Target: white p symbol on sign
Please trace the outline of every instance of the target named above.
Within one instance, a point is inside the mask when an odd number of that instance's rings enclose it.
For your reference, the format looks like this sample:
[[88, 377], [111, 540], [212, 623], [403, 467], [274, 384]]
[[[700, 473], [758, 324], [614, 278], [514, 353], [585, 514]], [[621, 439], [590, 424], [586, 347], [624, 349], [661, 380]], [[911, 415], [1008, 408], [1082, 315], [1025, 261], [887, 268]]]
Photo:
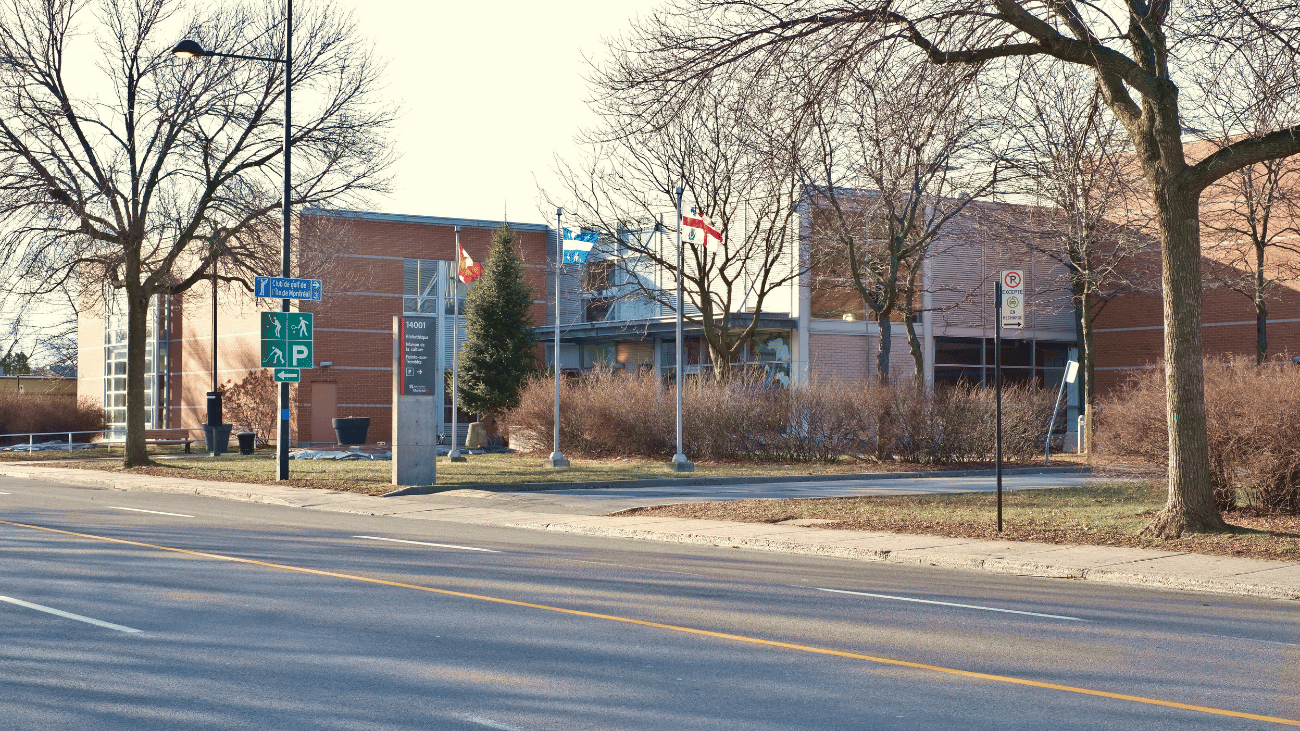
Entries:
[[291, 358], [290, 367], [299, 367], [301, 361], [309, 357], [309, 348], [304, 345], [293, 345], [291, 348]]

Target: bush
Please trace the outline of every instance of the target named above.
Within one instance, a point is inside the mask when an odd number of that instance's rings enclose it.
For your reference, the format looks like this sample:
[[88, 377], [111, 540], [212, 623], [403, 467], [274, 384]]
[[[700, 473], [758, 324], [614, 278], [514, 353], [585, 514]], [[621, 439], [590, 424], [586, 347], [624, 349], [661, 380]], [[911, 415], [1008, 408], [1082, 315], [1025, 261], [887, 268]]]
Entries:
[[278, 394], [279, 384], [274, 381], [272, 369], [262, 369], [248, 372], [247, 376], [236, 384], [228, 380], [221, 388], [222, 395], [223, 417], [238, 431], [251, 431], [257, 434], [256, 443], [264, 447], [276, 432], [279, 419]]
[[[1282, 362], [1256, 366], [1252, 358], [1205, 363], [1205, 394], [1210, 463], [1216, 503], [1222, 512], [1243, 507], [1266, 513], [1300, 513], [1300, 423], [1295, 416], [1300, 410], [1300, 371], [1287, 358]], [[1168, 433], [1163, 369], [1149, 369], [1133, 374], [1122, 388], [1099, 404], [1096, 431], [1096, 449], [1118, 457], [1134, 457], [1168, 467]]]
[[[105, 415], [101, 405], [89, 399], [74, 400], [68, 396], [49, 394], [32, 394], [0, 393], [0, 434], [99, 431], [105, 429]], [[88, 441], [96, 436], [91, 434], [73, 434], [73, 441]], [[0, 444], [12, 444], [20, 441], [14, 438], [0, 439]], [[44, 441], [58, 441], [58, 435], [39, 438]]]
[[[909, 386], [886, 386], [876, 383], [815, 382], [792, 390], [691, 378], [683, 390], [684, 452], [694, 460], [754, 459], [803, 462], [848, 459], [945, 464], [993, 461], [994, 457], [994, 392], [966, 385], [943, 390], [931, 397]], [[675, 453], [675, 390], [650, 374], [626, 374], [605, 369], [561, 383], [561, 451], [587, 457], [634, 456], [665, 459]], [[1004, 454], [1010, 458], [1031, 459], [1042, 451], [1054, 394], [1021, 386], [1004, 390]], [[541, 377], [525, 386], [519, 407], [504, 416], [507, 427], [521, 428], [539, 436], [552, 434], [554, 381]]]

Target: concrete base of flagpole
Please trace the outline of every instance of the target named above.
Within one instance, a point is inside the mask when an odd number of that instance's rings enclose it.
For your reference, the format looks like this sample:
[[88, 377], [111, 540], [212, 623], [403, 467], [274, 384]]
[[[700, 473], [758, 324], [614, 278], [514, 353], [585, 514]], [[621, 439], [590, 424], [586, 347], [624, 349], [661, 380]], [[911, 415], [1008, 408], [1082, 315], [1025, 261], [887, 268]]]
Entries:
[[571, 465], [569, 460], [565, 459], [561, 453], [557, 451], [552, 453], [548, 459], [544, 460], [543, 467], [550, 468], [569, 468]]
[[458, 450], [452, 450], [447, 456], [445, 462], [450, 463], [460, 463], [467, 462], [466, 457], [461, 454]]
[[688, 472], [692, 472], [696, 469], [693, 463], [686, 459], [685, 454], [677, 454], [667, 465], [668, 471], [677, 473]]

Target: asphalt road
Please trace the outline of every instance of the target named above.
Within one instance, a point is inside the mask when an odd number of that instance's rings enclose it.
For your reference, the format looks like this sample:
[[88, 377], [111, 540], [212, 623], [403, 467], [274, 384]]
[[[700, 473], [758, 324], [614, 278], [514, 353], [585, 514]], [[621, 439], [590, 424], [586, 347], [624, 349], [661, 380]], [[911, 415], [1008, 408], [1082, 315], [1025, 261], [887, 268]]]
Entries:
[[0, 479], [0, 728], [27, 729], [1280, 729], [1282, 718], [1300, 726], [1300, 608], [1294, 603], [834, 559], [310, 511], [178, 495], [115, 492]]

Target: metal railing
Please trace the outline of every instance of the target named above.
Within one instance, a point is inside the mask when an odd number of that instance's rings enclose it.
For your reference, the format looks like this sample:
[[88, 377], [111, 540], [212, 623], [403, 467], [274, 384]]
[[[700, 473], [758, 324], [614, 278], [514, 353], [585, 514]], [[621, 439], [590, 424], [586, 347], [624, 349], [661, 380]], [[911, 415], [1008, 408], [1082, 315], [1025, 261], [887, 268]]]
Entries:
[[[55, 432], [0, 434], [0, 439], [27, 437], [26, 453], [30, 454], [36, 451], [52, 451], [63, 448], [51, 445], [66, 444], [61, 441], [49, 441], [37, 443], [34, 438], [38, 436], [67, 436], [66, 451], [70, 452], [80, 448], [92, 448], [101, 446], [111, 451], [113, 445], [125, 443], [125, 433], [121, 430], [102, 430], [64, 431]], [[171, 428], [169, 429], [148, 429], [152, 432], [183, 432], [190, 433], [197, 430], [192, 428]], [[86, 442], [75, 442], [72, 437], [77, 434], [100, 435], [98, 440], [93, 438]], [[19, 445], [0, 447], [0, 451], [23, 451]]]
[[[28, 442], [26, 451], [30, 454], [36, 450], [35, 436], [67, 436], [67, 451], [73, 451], [77, 444], [91, 444], [96, 440], [80, 443], [74, 442], [73, 434], [95, 434], [101, 436], [100, 443], [111, 443], [107, 436], [113, 433], [108, 430], [90, 430], [86, 431], [68, 431], [37, 433], [26, 433], [0, 434], [0, 439], [16, 437], [26, 437]], [[22, 445], [11, 445], [13, 446], [0, 448], [6, 451], [23, 451], [12, 448]], [[46, 451], [43, 447], [57, 442], [40, 442], [41, 451]]]

